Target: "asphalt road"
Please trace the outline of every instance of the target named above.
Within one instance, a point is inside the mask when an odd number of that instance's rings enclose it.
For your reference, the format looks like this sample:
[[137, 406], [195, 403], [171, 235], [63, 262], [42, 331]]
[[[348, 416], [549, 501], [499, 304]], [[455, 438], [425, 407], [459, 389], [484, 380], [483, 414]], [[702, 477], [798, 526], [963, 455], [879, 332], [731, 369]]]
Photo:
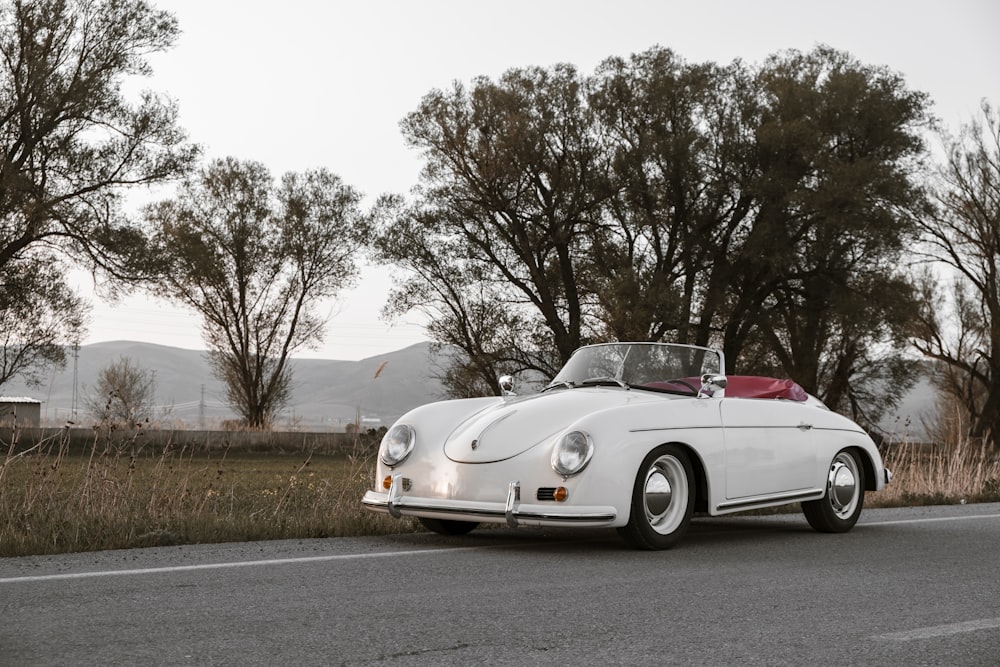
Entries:
[[428, 534], [163, 548], [0, 560], [0, 665], [468, 665], [472, 664], [693, 665], [1000, 665], [1000, 504], [864, 511], [860, 524], [848, 535], [818, 535], [799, 514], [774, 517], [696, 518], [686, 539], [670, 552], [639, 552], [626, 549], [613, 531], [509, 529], [480, 531], [455, 539]]

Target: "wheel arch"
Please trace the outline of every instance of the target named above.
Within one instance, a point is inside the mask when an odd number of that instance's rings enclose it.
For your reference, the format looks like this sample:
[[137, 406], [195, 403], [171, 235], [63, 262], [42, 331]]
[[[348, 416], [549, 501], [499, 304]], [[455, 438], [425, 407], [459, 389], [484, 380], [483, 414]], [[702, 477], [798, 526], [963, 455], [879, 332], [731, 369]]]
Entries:
[[874, 462], [871, 457], [870, 453], [863, 448], [858, 446], [850, 446], [843, 448], [855, 454], [856, 458], [860, 460], [863, 469], [864, 481], [864, 489], [867, 491], [877, 491], [877, 475]]
[[696, 487], [694, 512], [708, 512], [708, 478], [704, 462], [696, 449], [686, 442], [674, 440], [661, 443], [656, 446], [670, 445], [674, 445], [683, 449], [688, 456], [689, 461], [691, 465]]

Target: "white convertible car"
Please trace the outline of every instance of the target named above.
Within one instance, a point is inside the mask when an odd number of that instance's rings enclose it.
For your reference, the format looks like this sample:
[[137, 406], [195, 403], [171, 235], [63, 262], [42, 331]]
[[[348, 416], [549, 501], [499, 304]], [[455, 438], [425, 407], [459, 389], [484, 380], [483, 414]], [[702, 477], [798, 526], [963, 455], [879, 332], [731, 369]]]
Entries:
[[482, 522], [545, 526], [614, 526], [629, 544], [644, 549], [669, 548], [684, 534], [695, 511], [716, 515], [799, 502], [808, 521], [819, 532], [846, 532], [858, 521], [866, 491], [880, 491], [891, 477], [870, 437], [854, 422], [833, 412], [791, 380], [725, 375], [722, 351], [703, 347], [653, 343], [609, 343], [580, 348], [544, 391], [530, 396], [514, 396], [510, 377], [500, 379], [505, 396], [437, 402], [411, 410], [389, 429], [380, 446], [374, 490], [365, 493], [362, 503], [370, 510], [417, 517], [429, 530], [454, 535], [466, 533]]

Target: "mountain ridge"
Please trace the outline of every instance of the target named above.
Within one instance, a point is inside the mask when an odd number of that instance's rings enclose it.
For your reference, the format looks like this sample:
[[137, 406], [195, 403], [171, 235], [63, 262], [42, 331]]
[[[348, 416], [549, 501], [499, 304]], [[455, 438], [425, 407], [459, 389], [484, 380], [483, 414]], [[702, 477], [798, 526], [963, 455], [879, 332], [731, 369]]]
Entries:
[[[68, 350], [66, 367], [54, 370], [42, 386], [31, 388], [16, 378], [0, 387], [0, 395], [32, 397], [42, 402], [42, 422], [49, 424], [61, 424], [68, 420], [80, 424], [92, 423], [94, 418], [85, 407], [87, 398], [96, 399], [93, 393], [100, 370], [121, 357], [128, 357], [142, 369], [154, 373], [154, 417], [161, 423], [178, 427], [211, 428], [238, 417], [227, 404], [224, 384], [213, 376], [205, 350], [193, 350], [152, 343], [121, 340], [81, 345], [77, 351]], [[291, 358], [292, 397], [275, 419], [275, 428], [322, 430], [342, 430], [359, 419], [369, 427], [388, 425], [405, 412], [421, 404], [444, 397], [443, 386], [433, 375], [439, 360], [431, 353], [431, 343], [418, 343], [401, 349], [355, 361]]]
[[[425, 342], [355, 361], [292, 358], [292, 400], [275, 416], [275, 430], [342, 431], [358, 421], [365, 428], [388, 426], [403, 414], [420, 405], [445, 398], [444, 387], [435, 375], [445, 356], [432, 354], [430, 343]], [[30, 387], [16, 380], [0, 386], [0, 396], [40, 399], [43, 425], [60, 425], [70, 420], [79, 425], [94, 424], [94, 417], [87, 414], [85, 399], [91, 394], [100, 370], [123, 355], [131, 358], [138, 366], [155, 373], [154, 420], [167, 427], [219, 429], [239, 417], [227, 404], [224, 385], [212, 375], [205, 351], [134, 341], [109, 341], [80, 346], [75, 358], [71, 349], [65, 368], [54, 371], [42, 387]], [[936, 391], [925, 375], [903, 396], [898, 407], [883, 417], [879, 425], [884, 432], [900, 437], [921, 439], [927, 435], [923, 420], [935, 411]], [[74, 383], [77, 397], [75, 413], [73, 409]]]

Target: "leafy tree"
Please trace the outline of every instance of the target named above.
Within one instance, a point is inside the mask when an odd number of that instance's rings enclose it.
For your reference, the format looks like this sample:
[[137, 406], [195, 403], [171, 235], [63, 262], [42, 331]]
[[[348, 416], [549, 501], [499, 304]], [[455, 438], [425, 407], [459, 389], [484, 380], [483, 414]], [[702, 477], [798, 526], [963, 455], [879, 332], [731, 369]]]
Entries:
[[[24, 276], [44, 265], [40, 283], [54, 284], [61, 266], [52, 255], [68, 256], [122, 278], [142, 271], [134, 251], [142, 246], [142, 231], [122, 216], [122, 198], [129, 187], [159, 183], [178, 175], [197, 157], [176, 125], [177, 113], [174, 103], [148, 92], [131, 101], [121, 91], [126, 78], [149, 74], [148, 54], [168, 49], [179, 32], [172, 15], [155, 10], [143, 1], [39, 0], [0, 2], [0, 210], [0, 272], [6, 285], [0, 320], [18, 320], [18, 328], [7, 327], [5, 355], [18, 357], [21, 370], [30, 374], [34, 365], [64, 360], [57, 338], [77, 336], [84, 320], [83, 304], [65, 290], [11, 293], [39, 287]], [[37, 304], [47, 315], [39, 320], [37, 329], [19, 315], [25, 304]], [[55, 326], [52, 316], [58, 312], [67, 321]]]
[[[785, 372], [836, 409], [851, 409], [856, 417], [874, 421], [887, 404], [875, 396], [894, 397], [915, 377], [898, 351], [904, 347], [907, 321], [915, 310], [914, 290], [895, 267], [916, 233], [912, 221], [925, 198], [915, 181], [924, 147], [920, 131], [927, 122], [926, 94], [908, 91], [901, 77], [883, 68], [863, 65], [844, 53], [821, 47], [809, 53], [789, 52], [769, 59], [758, 75], [762, 99], [761, 119], [757, 129], [758, 176], [752, 190], [756, 200], [753, 223], [729, 273], [739, 301], [725, 324], [724, 340], [730, 354], [742, 352], [744, 339], [755, 330], [763, 336]], [[870, 375], [874, 366], [883, 374]]]
[[963, 405], [971, 420], [970, 435], [996, 442], [1000, 429], [1000, 115], [984, 100], [981, 118], [963, 126], [957, 139], [944, 135], [947, 151], [934, 192], [934, 208], [919, 222], [931, 257], [951, 269], [954, 275], [949, 309], [933, 275], [928, 273], [923, 282], [925, 301], [915, 333], [915, 345], [921, 352], [938, 362], [940, 386]]
[[492, 282], [481, 278], [482, 271], [461, 240], [437, 223], [433, 213], [404, 208], [399, 198], [383, 198], [377, 207], [385, 223], [373, 244], [377, 258], [406, 270], [410, 277], [395, 290], [386, 307], [386, 314], [392, 318], [412, 310], [420, 311], [428, 321], [427, 332], [438, 352], [448, 350], [438, 376], [449, 395], [455, 397], [472, 397], [496, 393], [498, 377], [527, 367], [538, 368], [539, 361], [530, 348], [526, 352], [522, 348], [533, 321], [514, 303], [504, 303], [508, 296]]
[[512, 70], [495, 82], [478, 78], [469, 92], [457, 84], [451, 93], [434, 92], [403, 122], [404, 134], [427, 158], [416, 205], [383, 227], [383, 260], [405, 266], [408, 277], [396, 294], [395, 309], [432, 308], [432, 337], [466, 352], [465, 375], [504, 364], [551, 374], [579, 344], [604, 338], [659, 340], [721, 345], [726, 352], [730, 371], [769, 369], [791, 375], [838, 407], [867, 405], [888, 376], [898, 389], [906, 379], [904, 359], [890, 354], [879, 375], [865, 375], [884, 351], [901, 340], [901, 328], [889, 318], [912, 310], [912, 289], [892, 269], [913, 232], [910, 213], [922, 200], [912, 178], [922, 146], [919, 131], [926, 118], [926, 95], [908, 91], [897, 74], [858, 63], [848, 55], [822, 46], [809, 53], [789, 52], [775, 56], [759, 67], [685, 63], [668, 49], [656, 48], [627, 59], [609, 58], [588, 78], [567, 66]]
[[882, 373], [865, 376], [890, 343], [902, 346], [905, 316], [914, 302], [904, 279], [890, 272], [913, 230], [908, 212], [922, 200], [912, 181], [915, 158], [922, 149], [918, 130], [925, 117], [925, 95], [907, 91], [900, 78], [882, 69], [864, 66], [842, 53], [822, 47], [806, 54], [791, 52], [774, 56], [755, 71], [738, 62], [728, 67], [686, 64], [670, 51], [657, 48], [631, 57], [604, 61], [593, 80], [592, 102], [607, 128], [618, 195], [596, 242], [593, 278], [603, 281], [593, 287], [611, 337], [721, 344], [730, 369], [789, 374], [837, 407], [868, 409], [871, 420], [884, 405], [873, 402], [887, 383], [897, 389], [908, 381], [901, 356], [879, 360]]
[[89, 413], [98, 420], [107, 422], [120, 427], [130, 428], [153, 416], [155, 391], [153, 372], [140, 367], [134, 360], [127, 356], [121, 356], [118, 360], [111, 363], [100, 370], [95, 386], [84, 397], [84, 404]]
[[[509, 71], [496, 82], [477, 77], [470, 91], [457, 83], [451, 91], [431, 91], [401, 125], [408, 144], [422, 150], [427, 158], [417, 207], [421, 215], [409, 217], [409, 225], [422, 225], [441, 242], [430, 249], [435, 257], [418, 260], [450, 264], [461, 273], [449, 282], [467, 286], [479, 285], [496, 314], [494, 320], [527, 325], [508, 329], [500, 338], [507, 350], [501, 354], [516, 355], [523, 366], [553, 372], [552, 359], [559, 363], [590, 337], [591, 324], [585, 320], [589, 295], [581, 291], [578, 257], [585, 253], [587, 230], [599, 223], [601, 201], [608, 196], [598, 143], [579, 75], [571, 66], [557, 66], [549, 70], [530, 68]], [[409, 261], [406, 248], [382, 242], [383, 257], [388, 261]], [[407, 293], [417, 293], [409, 283], [397, 296], [400, 309], [419, 305]], [[441, 312], [466, 309], [447, 294], [438, 294]]]
[[716, 336], [716, 314], [728, 297], [728, 258], [752, 212], [749, 187], [756, 168], [752, 128], [758, 112], [749, 74], [737, 65], [725, 69], [712, 64], [687, 64], [669, 49], [654, 48], [626, 59], [609, 57], [590, 80], [591, 102], [601, 122], [615, 194], [604, 211], [604, 224], [594, 237], [591, 269], [586, 275], [597, 298], [597, 317], [605, 324], [607, 336], [623, 340], [659, 340], [666, 337], [681, 343], [709, 344]]
[[214, 161], [195, 176], [186, 180], [174, 199], [147, 207], [147, 218], [157, 231], [157, 251], [166, 270], [149, 286], [156, 294], [194, 309], [203, 319], [203, 333], [216, 375], [226, 383], [228, 400], [252, 428], [266, 428], [289, 395], [291, 378], [290, 355], [321, 340], [326, 320], [315, 313], [319, 303], [351, 283], [356, 273], [354, 258], [364, 232], [358, 193], [326, 170], [286, 174], [278, 186], [262, 164], [228, 159]]
[[81, 338], [89, 308], [65, 283], [63, 274], [54, 259], [36, 253], [31, 257], [13, 261], [0, 268], [0, 387], [18, 374], [30, 385], [37, 386], [42, 382], [44, 367], [63, 363], [65, 358], [64, 345], [66, 341], [77, 341]]

